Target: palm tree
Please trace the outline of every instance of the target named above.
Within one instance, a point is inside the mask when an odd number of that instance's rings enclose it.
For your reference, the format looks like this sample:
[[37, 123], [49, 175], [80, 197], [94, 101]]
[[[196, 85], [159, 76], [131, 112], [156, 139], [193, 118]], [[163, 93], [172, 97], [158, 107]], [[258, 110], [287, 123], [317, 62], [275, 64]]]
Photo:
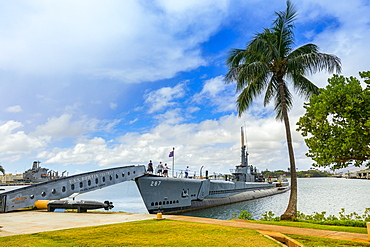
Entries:
[[5, 170], [0, 164], [0, 172], [4, 174], [2, 175], [5, 175]]
[[341, 63], [339, 58], [333, 55], [320, 53], [318, 46], [311, 44], [307, 44], [297, 48], [293, 49], [294, 42], [293, 23], [297, 15], [294, 7], [289, 0], [288, 0], [286, 10], [275, 13], [277, 17], [273, 23], [273, 27], [255, 35], [255, 37], [247, 44], [245, 49], [235, 49], [230, 52], [227, 59], [227, 63], [229, 70], [225, 77], [226, 83], [236, 82], [237, 85], [236, 90], [240, 93], [237, 100], [237, 108], [239, 116], [250, 107], [253, 101], [264, 92], [264, 104], [265, 106], [272, 101], [274, 102], [276, 114], [276, 118], [284, 122], [290, 163], [291, 179], [291, 189], [288, 207], [280, 219], [291, 219], [296, 216], [297, 208], [297, 182], [296, 169], [288, 113], [292, 106], [292, 95], [289, 89], [288, 81], [290, 82], [297, 93], [307, 99], [314, 93], [318, 93], [318, 88], [311, 81], [306, 78], [307, 74], [312, 74], [322, 70], [326, 70], [331, 73], [335, 70], [340, 74], [341, 68]]

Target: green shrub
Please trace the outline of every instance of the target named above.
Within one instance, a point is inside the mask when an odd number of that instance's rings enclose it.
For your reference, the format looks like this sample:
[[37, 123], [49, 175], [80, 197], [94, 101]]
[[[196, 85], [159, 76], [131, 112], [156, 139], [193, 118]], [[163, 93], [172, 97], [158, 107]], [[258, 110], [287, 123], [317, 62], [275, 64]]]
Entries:
[[[355, 212], [348, 214], [345, 213], [345, 209], [343, 207], [339, 213], [339, 217], [332, 215], [326, 216], [326, 211], [319, 212], [315, 212], [311, 215], [306, 215], [303, 213], [298, 211], [296, 216], [295, 221], [326, 225], [344, 226], [361, 227], [366, 227], [366, 222], [370, 222], [370, 208], [366, 208], [362, 216]], [[259, 220], [264, 221], [280, 221], [280, 217], [276, 217], [272, 211], [266, 211]], [[243, 210], [240, 214], [239, 219], [244, 218], [242, 219], [247, 219], [252, 220], [251, 214]]]
[[238, 219], [250, 220], [254, 220], [251, 213], [250, 213], [245, 210], [244, 210], [240, 212]]
[[268, 211], [264, 214], [262, 214], [263, 217], [259, 220], [264, 221], [280, 221], [280, 217], [273, 217], [275, 216], [273, 212], [272, 211]]
[[343, 207], [339, 213], [339, 218], [333, 215], [330, 215], [326, 217], [326, 212], [324, 211], [320, 213], [316, 212], [315, 211], [313, 215], [306, 215], [300, 212], [297, 212], [297, 220], [300, 221], [312, 223], [330, 225], [343, 226], [366, 227], [366, 221], [367, 223], [370, 219], [370, 208], [366, 208], [364, 214], [362, 215], [357, 214], [359, 213], [353, 212], [349, 214], [345, 214], [345, 209]]

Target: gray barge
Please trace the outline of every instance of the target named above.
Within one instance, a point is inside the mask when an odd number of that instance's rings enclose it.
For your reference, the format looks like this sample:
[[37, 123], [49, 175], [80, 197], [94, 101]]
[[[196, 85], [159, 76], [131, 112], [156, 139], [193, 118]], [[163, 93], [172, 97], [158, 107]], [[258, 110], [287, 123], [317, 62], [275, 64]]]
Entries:
[[150, 214], [159, 212], [166, 213], [177, 213], [228, 204], [269, 196], [285, 192], [290, 189], [288, 181], [269, 182], [264, 182], [253, 168], [248, 163], [248, 153], [244, 144], [244, 135], [242, 131], [241, 164], [237, 166], [231, 176], [224, 175], [223, 180], [209, 179], [171, 178], [148, 174], [135, 179], [137, 185], [145, 205]]

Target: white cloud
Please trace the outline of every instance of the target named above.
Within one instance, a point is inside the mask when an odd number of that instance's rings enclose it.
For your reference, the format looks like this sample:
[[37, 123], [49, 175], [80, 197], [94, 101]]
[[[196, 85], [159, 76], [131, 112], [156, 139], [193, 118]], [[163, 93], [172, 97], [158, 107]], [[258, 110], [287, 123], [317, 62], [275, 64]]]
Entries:
[[166, 111], [166, 112], [162, 114], [158, 114], [153, 118], [157, 119], [160, 124], [166, 124], [171, 125], [178, 124], [184, 121], [184, 119], [182, 116], [182, 109], [178, 108], [175, 109]]
[[135, 119], [129, 122], [129, 124], [132, 124], [138, 121], [138, 118], [135, 118]]
[[[284, 125], [273, 118], [259, 120], [246, 113], [242, 118], [232, 115], [227, 115], [216, 120], [206, 120], [197, 124], [184, 124], [170, 125], [164, 122], [159, 124], [148, 132], [141, 134], [132, 131], [109, 142], [100, 138], [86, 139], [81, 140], [73, 147], [50, 151], [39, 156], [40, 160], [48, 158], [47, 163], [80, 164], [97, 164], [101, 166], [111, 166], [137, 164], [146, 164], [150, 158], [156, 163], [160, 161], [170, 163], [172, 159], [168, 158], [168, 154], [175, 146], [177, 169], [183, 169], [186, 165], [190, 165], [193, 171], [198, 171], [203, 164], [207, 170], [218, 172], [227, 172], [240, 162], [240, 127], [246, 125], [248, 144], [250, 156], [250, 163], [263, 170], [285, 169], [289, 166], [287, 162], [287, 149], [285, 143], [285, 134]], [[300, 138], [294, 143], [297, 150], [301, 151], [302, 139]], [[298, 160], [306, 160], [303, 152], [296, 155]], [[302, 167], [301, 161], [297, 166]]]
[[23, 111], [21, 106], [20, 105], [17, 105], [13, 106], [7, 107], [5, 111], [7, 112], [11, 112], [16, 113], [21, 112]]
[[218, 29], [227, 10], [227, 1], [218, 2], [208, 1], [194, 1], [186, 4], [177, 2], [165, 1], [154, 2], [150, 5], [144, 2], [130, 0], [126, 1], [112, 1], [108, 3], [97, 1], [77, 1], [50, 2], [46, 1], [22, 2], [7, 5], [2, 12], [1, 22], [9, 24], [0, 25], [2, 32], [0, 43], [4, 51], [0, 59], [0, 69], [31, 74], [53, 75], [58, 74], [63, 75], [74, 73], [93, 75], [100, 77], [119, 79], [126, 82], [136, 82], [151, 81], [173, 77], [178, 71], [188, 71], [207, 63], [202, 57], [199, 44], [205, 41]]
[[188, 113], [192, 113], [200, 111], [200, 108], [198, 107], [190, 107], [186, 108], [186, 110]]
[[201, 103], [208, 104], [215, 107], [217, 112], [234, 111], [235, 109], [236, 94], [235, 93], [235, 85], [231, 84], [225, 84], [224, 77], [222, 76], [217, 76], [217, 77], [206, 80], [203, 85], [201, 92], [196, 94], [192, 97], [192, 101], [197, 103]]
[[[300, 18], [297, 20], [301, 22], [310, 21], [315, 21], [318, 15], [336, 20], [337, 25], [328, 25], [319, 33], [314, 33], [312, 42], [319, 46], [321, 52], [337, 55], [342, 61], [342, 71], [345, 76], [358, 76], [359, 71], [368, 70], [368, 59], [370, 55], [370, 50], [363, 48], [368, 46], [368, 41], [370, 38], [370, 18], [369, 20], [370, 5], [361, 0], [347, 1], [324, 1], [314, 0], [316, 1], [307, 0], [300, 8]], [[327, 84], [326, 78], [330, 77], [330, 75], [320, 75], [322, 77], [316, 76], [319, 85], [323, 86]], [[306, 18], [311, 12], [317, 12], [312, 18]]]
[[41, 147], [43, 147], [47, 144], [47, 140], [40, 138], [32, 137], [28, 135], [23, 131], [15, 131], [18, 129], [22, 128], [23, 124], [19, 122], [11, 121], [6, 122], [0, 125], [0, 152], [2, 156], [7, 155], [11, 155], [23, 153], [29, 153], [32, 151], [36, 150]]
[[47, 120], [49, 121], [43, 125], [38, 126], [34, 134], [37, 135], [42, 135], [56, 137], [75, 137], [80, 135], [86, 131], [86, 129], [82, 126], [77, 123], [72, 122], [72, 115], [68, 114], [64, 114], [59, 117], [53, 117]]
[[96, 137], [90, 140], [82, 140], [77, 144], [73, 147], [64, 150], [58, 149], [53, 150], [57, 153], [52, 154], [52, 152], [46, 152], [39, 154], [38, 158], [45, 158], [50, 157], [45, 163], [75, 164], [95, 164], [101, 162], [103, 162], [105, 158], [109, 157], [109, 151], [106, 146], [106, 141], [101, 138]]
[[64, 114], [59, 117], [55, 117], [49, 118], [47, 122], [44, 124], [37, 126], [36, 130], [31, 135], [38, 136], [47, 136], [57, 138], [77, 138], [85, 133], [101, 131], [109, 132], [121, 121], [120, 119], [106, 120], [100, 120], [92, 118], [90, 119], [86, 116], [81, 116], [77, 119], [71, 114]]
[[217, 97], [219, 94], [221, 92], [225, 90], [227, 85], [225, 83], [223, 80], [224, 78], [223, 76], [219, 76], [215, 78], [213, 78], [208, 80], [204, 83], [202, 91], [198, 94], [194, 96], [194, 98], [199, 97], [205, 97], [209, 96], [213, 98]]
[[148, 106], [149, 108], [148, 113], [151, 113], [159, 111], [166, 107], [172, 106], [176, 104], [172, 100], [178, 99], [184, 96], [185, 92], [185, 85], [183, 84], [179, 84], [174, 87], [164, 87], [159, 89], [155, 91], [150, 92], [144, 96], [145, 100], [145, 102]]

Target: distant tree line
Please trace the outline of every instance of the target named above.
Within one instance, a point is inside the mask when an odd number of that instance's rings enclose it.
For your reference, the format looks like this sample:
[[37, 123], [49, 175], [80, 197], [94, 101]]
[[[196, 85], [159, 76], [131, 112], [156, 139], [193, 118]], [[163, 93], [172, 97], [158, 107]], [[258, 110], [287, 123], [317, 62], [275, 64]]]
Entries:
[[[325, 171], [322, 171], [314, 169], [309, 169], [311, 170], [303, 171], [297, 171], [297, 177], [301, 178], [308, 177], [331, 177], [333, 174], [329, 172]], [[272, 171], [266, 170], [261, 172], [265, 178], [272, 177], [277, 178], [275, 177], [283, 176], [290, 177], [291, 175], [290, 171], [286, 171], [282, 170]]]

